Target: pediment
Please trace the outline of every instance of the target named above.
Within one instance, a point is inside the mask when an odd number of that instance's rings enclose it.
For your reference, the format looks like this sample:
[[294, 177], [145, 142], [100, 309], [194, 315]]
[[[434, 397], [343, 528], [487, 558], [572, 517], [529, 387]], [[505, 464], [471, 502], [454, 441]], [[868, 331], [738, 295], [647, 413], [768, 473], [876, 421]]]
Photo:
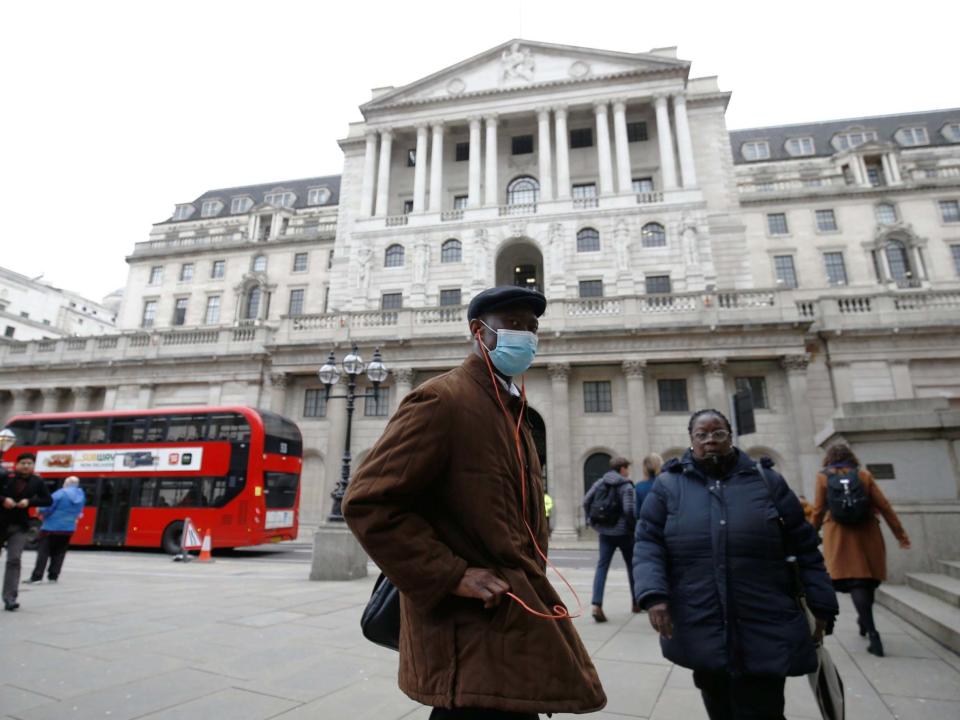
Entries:
[[647, 53], [627, 53], [518, 40], [511, 40], [473, 57], [406, 85], [384, 93], [361, 107], [363, 113], [402, 105], [454, 99], [467, 96], [511, 92], [531, 88], [629, 75], [673, 71], [685, 76], [689, 69], [689, 62]]

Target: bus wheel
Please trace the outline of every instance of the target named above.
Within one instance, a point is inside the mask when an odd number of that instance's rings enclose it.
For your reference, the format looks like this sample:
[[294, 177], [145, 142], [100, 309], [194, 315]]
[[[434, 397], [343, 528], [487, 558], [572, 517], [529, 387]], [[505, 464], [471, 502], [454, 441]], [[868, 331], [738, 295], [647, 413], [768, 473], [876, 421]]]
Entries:
[[164, 531], [161, 542], [161, 547], [164, 552], [171, 555], [178, 555], [181, 551], [181, 542], [184, 526], [183, 521], [176, 521], [168, 525]]

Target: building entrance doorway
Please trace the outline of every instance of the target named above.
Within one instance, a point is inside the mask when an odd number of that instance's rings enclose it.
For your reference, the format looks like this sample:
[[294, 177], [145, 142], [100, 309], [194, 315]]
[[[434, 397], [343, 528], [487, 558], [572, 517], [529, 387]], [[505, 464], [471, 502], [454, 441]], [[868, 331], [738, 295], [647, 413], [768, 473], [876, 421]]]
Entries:
[[518, 240], [501, 249], [498, 255], [496, 265], [496, 285], [513, 285], [543, 292], [543, 257], [539, 249], [531, 242], [527, 240]]

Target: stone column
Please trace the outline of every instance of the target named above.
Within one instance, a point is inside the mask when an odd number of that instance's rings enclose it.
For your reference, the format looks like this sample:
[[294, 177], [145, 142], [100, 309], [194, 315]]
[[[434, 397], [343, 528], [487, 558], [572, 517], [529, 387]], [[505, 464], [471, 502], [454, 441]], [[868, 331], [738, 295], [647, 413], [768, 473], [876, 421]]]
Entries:
[[550, 111], [546, 108], [541, 108], [537, 110], [538, 128], [538, 144], [537, 151], [539, 168], [540, 198], [543, 202], [553, 200], [552, 163], [550, 128]]
[[864, 173], [858, 157], [852, 154], [848, 159], [848, 164], [854, 177], [855, 184], [861, 186], [865, 184]]
[[600, 179], [600, 195], [606, 195], [612, 194], [614, 190], [609, 133], [606, 102], [599, 102], [594, 104], [595, 123], [596, 127], [598, 163]]
[[894, 184], [893, 181], [892, 172], [889, 160], [889, 156], [886, 153], [881, 156], [881, 165], [884, 176], [885, 184], [890, 185]]
[[395, 385], [395, 390], [392, 403], [391, 414], [396, 411], [404, 397], [411, 392], [415, 373], [415, 369], [402, 367], [393, 369], [392, 373], [394, 377]]
[[569, 151], [568, 144], [569, 138], [567, 126], [567, 110], [565, 106], [554, 108], [556, 156], [557, 182], [556, 195], [557, 199], [569, 199], [571, 195], [571, 188], [569, 168]]
[[632, 175], [630, 161], [629, 146], [626, 122], [626, 102], [622, 99], [617, 99], [613, 101], [615, 147], [617, 162], [618, 192], [624, 194], [632, 192]]
[[852, 369], [849, 362], [837, 361], [830, 361], [830, 369], [835, 401], [838, 410], [844, 404], [854, 402], [855, 398], [853, 390], [853, 382]]
[[486, 136], [485, 149], [485, 206], [497, 206], [499, 202], [498, 188], [497, 145], [497, 115], [487, 115], [485, 119]]
[[392, 149], [392, 130], [381, 130], [379, 166], [377, 185], [375, 215], [380, 216], [388, 215], [390, 170]]
[[415, 157], [413, 212], [421, 212], [425, 211], [428, 140], [428, 127], [426, 123], [419, 123], [416, 125], [417, 135]]
[[622, 366], [623, 372], [626, 378], [628, 402], [631, 462], [639, 469], [642, 458], [651, 451], [647, 423], [647, 412], [645, 378], [646, 360], [633, 359], [623, 361]]
[[861, 184], [868, 187], [870, 186], [870, 181], [864, 157], [859, 155], [855, 158], [860, 170]]
[[915, 395], [911, 374], [909, 360], [894, 360], [889, 364], [894, 391], [895, 399], [913, 399]]
[[90, 406], [90, 401], [93, 394], [92, 388], [85, 386], [80, 386], [72, 388], [72, 392], [74, 399], [72, 411], [75, 412], [84, 412], [89, 410]]
[[704, 369], [707, 398], [708, 406], [728, 414], [730, 402], [727, 397], [725, 382], [725, 374], [726, 358], [704, 358], [701, 363]]
[[664, 190], [673, 190], [677, 188], [677, 182], [671, 129], [666, 95], [656, 95], [654, 102], [655, 108], [659, 151], [663, 186]]
[[442, 181], [443, 159], [443, 133], [444, 129], [442, 123], [437, 123], [432, 126], [432, 144], [430, 174], [430, 187], [429, 208], [430, 212], [441, 212], [443, 196]]
[[60, 396], [60, 392], [59, 388], [42, 388], [40, 391], [42, 399], [41, 413], [55, 413], [58, 409], [58, 403]]
[[681, 93], [673, 96], [674, 115], [676, 126], [678, 148], [682, 181], [682, 187], [687, 188], [696, 187], [697, 183], [691, 135], [688, 120], [685, 95]]
[[469, 126], [469, 147], [468, 170], [468, 197], [467, 204], [471, 209], [482, 206], [481, 187], [481, 166], [482, 162], [481, 141], [481, 119], [477, 117], [468, 118]]
[[119, 386], [110, 386], [105, 388], [104, 400], [103, 405], [103, 410], [111, 410], [116, 408], [119, 392]]
[[[820, 462], [819, 453], [814, 441], [814, 433], [813, 420], [808, 400], [807, 368], [809, 363], [808, 355], [785, 355], [780, 362], [785, 371], [788, 386], [792, 417], [791, 434], [795, 442], [796, 454], [799, 460], [800, 478], [787, 478], [794, 489], [812, 490]], [[813, 497], [808, 491], [807, 497]]]
[[27, 411], [29, 407], [30, 397], [30, 391], [26, 389], [11, 389], [12, 402], [9, 413], [9, 417], [21, 414]]
[[365, 218], [372, 216], [373, 208], [374, 191], [377, 157], [377, 135], [375, 131], [367, 131], [366, 140], [363, 171], [361, 196], [360, 217]]
[[245, 394], [246, 398], [246, 404], [252, 407], [261, 407], [263, 384], [260, 380], [252, 380], [247, 382], [247, 389]]
[[156, 386], [153, 384], [140, 384], [138, 392], [137, 409], [148, 409], [152, 407], [154, 394]]
[[222, 383], [219, 381], [213, 381], [209, 383], [208, 392], [208, 399], [207, 401], [210, 406], [217, 406], [221, 404], [222, 392]]
[[547, 367], [551, 382], [551, 415], [552, 421], [548, 426], [548, 476], [550, 493], [554, 500], [554, 509], [555, 523], [553, 535], [555, 540], [573, 539], [577, 537], [577, 520], [581, 494], [577, 485], [577, 479], [572, 470], [570, 452], [569, 394], [568, 381], [570, 366], [566, 364], [552, 364]]
[[271, 387], [270, 402], [270, 410], [281, 415], [286, 415], [285, 409], [286, 401], [286, 392], [289, 382], [289, 376], [285, 373], [280, 372], [270, 374], [269, 378]]
[[899, 167], [899, 162], [897, 156], [893, 151], [887, 154], [891, 176], [890, 183], [898, 185], [902, 183], [902, 178]]

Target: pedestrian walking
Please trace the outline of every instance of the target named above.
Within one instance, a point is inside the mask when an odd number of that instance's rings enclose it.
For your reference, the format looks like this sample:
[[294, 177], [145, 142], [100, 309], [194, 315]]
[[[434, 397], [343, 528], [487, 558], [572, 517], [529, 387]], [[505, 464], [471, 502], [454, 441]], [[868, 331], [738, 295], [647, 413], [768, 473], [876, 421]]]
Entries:
[[526, 400], [519, 377], [528, 369], [536, 354], [538, 319], [547, 306], [543, 294], [510, 285], [485, 290], [472, 299], [467, 313], [474, 351], [458, 368], [425, 382], [407, 395], [350, 483], [343, 501], [343, 517], [364, 548], [400, 593], [399, 682], [401, 690], [416, 701], [434, 707], [430, 718], [530, 719], [541, 713], [583, 713], [601, 709], [607, 702], [596, 671], [546, 572], [547, 533], [540, 462], [526, 415]]
[[34, 474], [35, 458], [34, 453], [24, 452], [17, 456], [13, 473], [7, 473], [0, 488], [0, 543], [5, 545], [7, 554], [4, 575], [2, 594], [5, 610], [15, 612], [20, 606], [17, 600], [20, 580], [21, 556], [28, 539], [29, 519], [28, 507], [44, 507], [50, 505], [52, 501], [49, 491], [41, 478]]
[[64, 486], [52, 493], [52, 504], [39, 510], [43, 520], [40, 533], [37, 556], [34, 568], [28, 583], [41, 582], [49, 560], [50, 564], [47, 577], [50, 582], [58, 581], [72, 535], [76, 529], [77, 521], [82, 516], [85, 503], [85, 493], [79, 486], [79, 477], [70, 475], [64, 482]]
[[637, 481], [635, 486], [636, 504], [636, 512], [638, 516], [642, 505], [661, 470], [663, 463], [662, 457], [658, 454], [652, 453], [644, 457], [642, 464], [642, 468], [643, 476], [641, 480]]
[[[634, 597], [632, 571], [636, 497], [633, 483], [630, 479], [630, 462], [624, 457], [616, 457], [610, 460], [610, 469], [590, 487], [583, 500], [583, 506], [587, 523], [597, 531], [599, 542], [599, 553], [593, 586], [592, 615], [595, 621], [600, 623], [608, 621], [602, 607], [608, 570], [615, 552], [619, 550], [625, 562], [629, 581], [631, 601]], [[640, 612], [640, 607], [633, 603], [632, 612]]]
[[849, 593], [856, 609], [860, 635], [869, 639], [868, 652], [880, 657], [884, 656], [884, 648], [873, 617], [875, 589], [886, 579], [886, 550], [877, 515], [882, 515], [901, 548], [910, 549], [910, 540], [893, 509], [870, 472], [861, 468], [858, 459], [848, 445], [838, 444], [829, 448], [825, 456], [823, 470], [817, 475], [813, 522], [816, 529], [822, 528], [824, 558], [835, 588], [838, 592]]
[[[823, 564], [815, 531], [804, 520], [799, 501], [779, 473], [758, 464], [733, 445], [731, 425], [722, 413], [712, 409], [695, 412], [688, 425], [691, 447], [681, 458], [667, 462], [643, 506], [637, 526], [634, 570], [637, 601], [648, 610], [651, 624], [660, 635], [664, 657], [691, 670], [711, 720], [783, 720], [785, 677], [810, 673], [818, 668], [816, 647], [826, 627], [838, 612], [836, 597]], [[817, 624], [813, 638], [793, 581], [796, 576]], [[785, 560], [795, 555], [794, 572]]]

